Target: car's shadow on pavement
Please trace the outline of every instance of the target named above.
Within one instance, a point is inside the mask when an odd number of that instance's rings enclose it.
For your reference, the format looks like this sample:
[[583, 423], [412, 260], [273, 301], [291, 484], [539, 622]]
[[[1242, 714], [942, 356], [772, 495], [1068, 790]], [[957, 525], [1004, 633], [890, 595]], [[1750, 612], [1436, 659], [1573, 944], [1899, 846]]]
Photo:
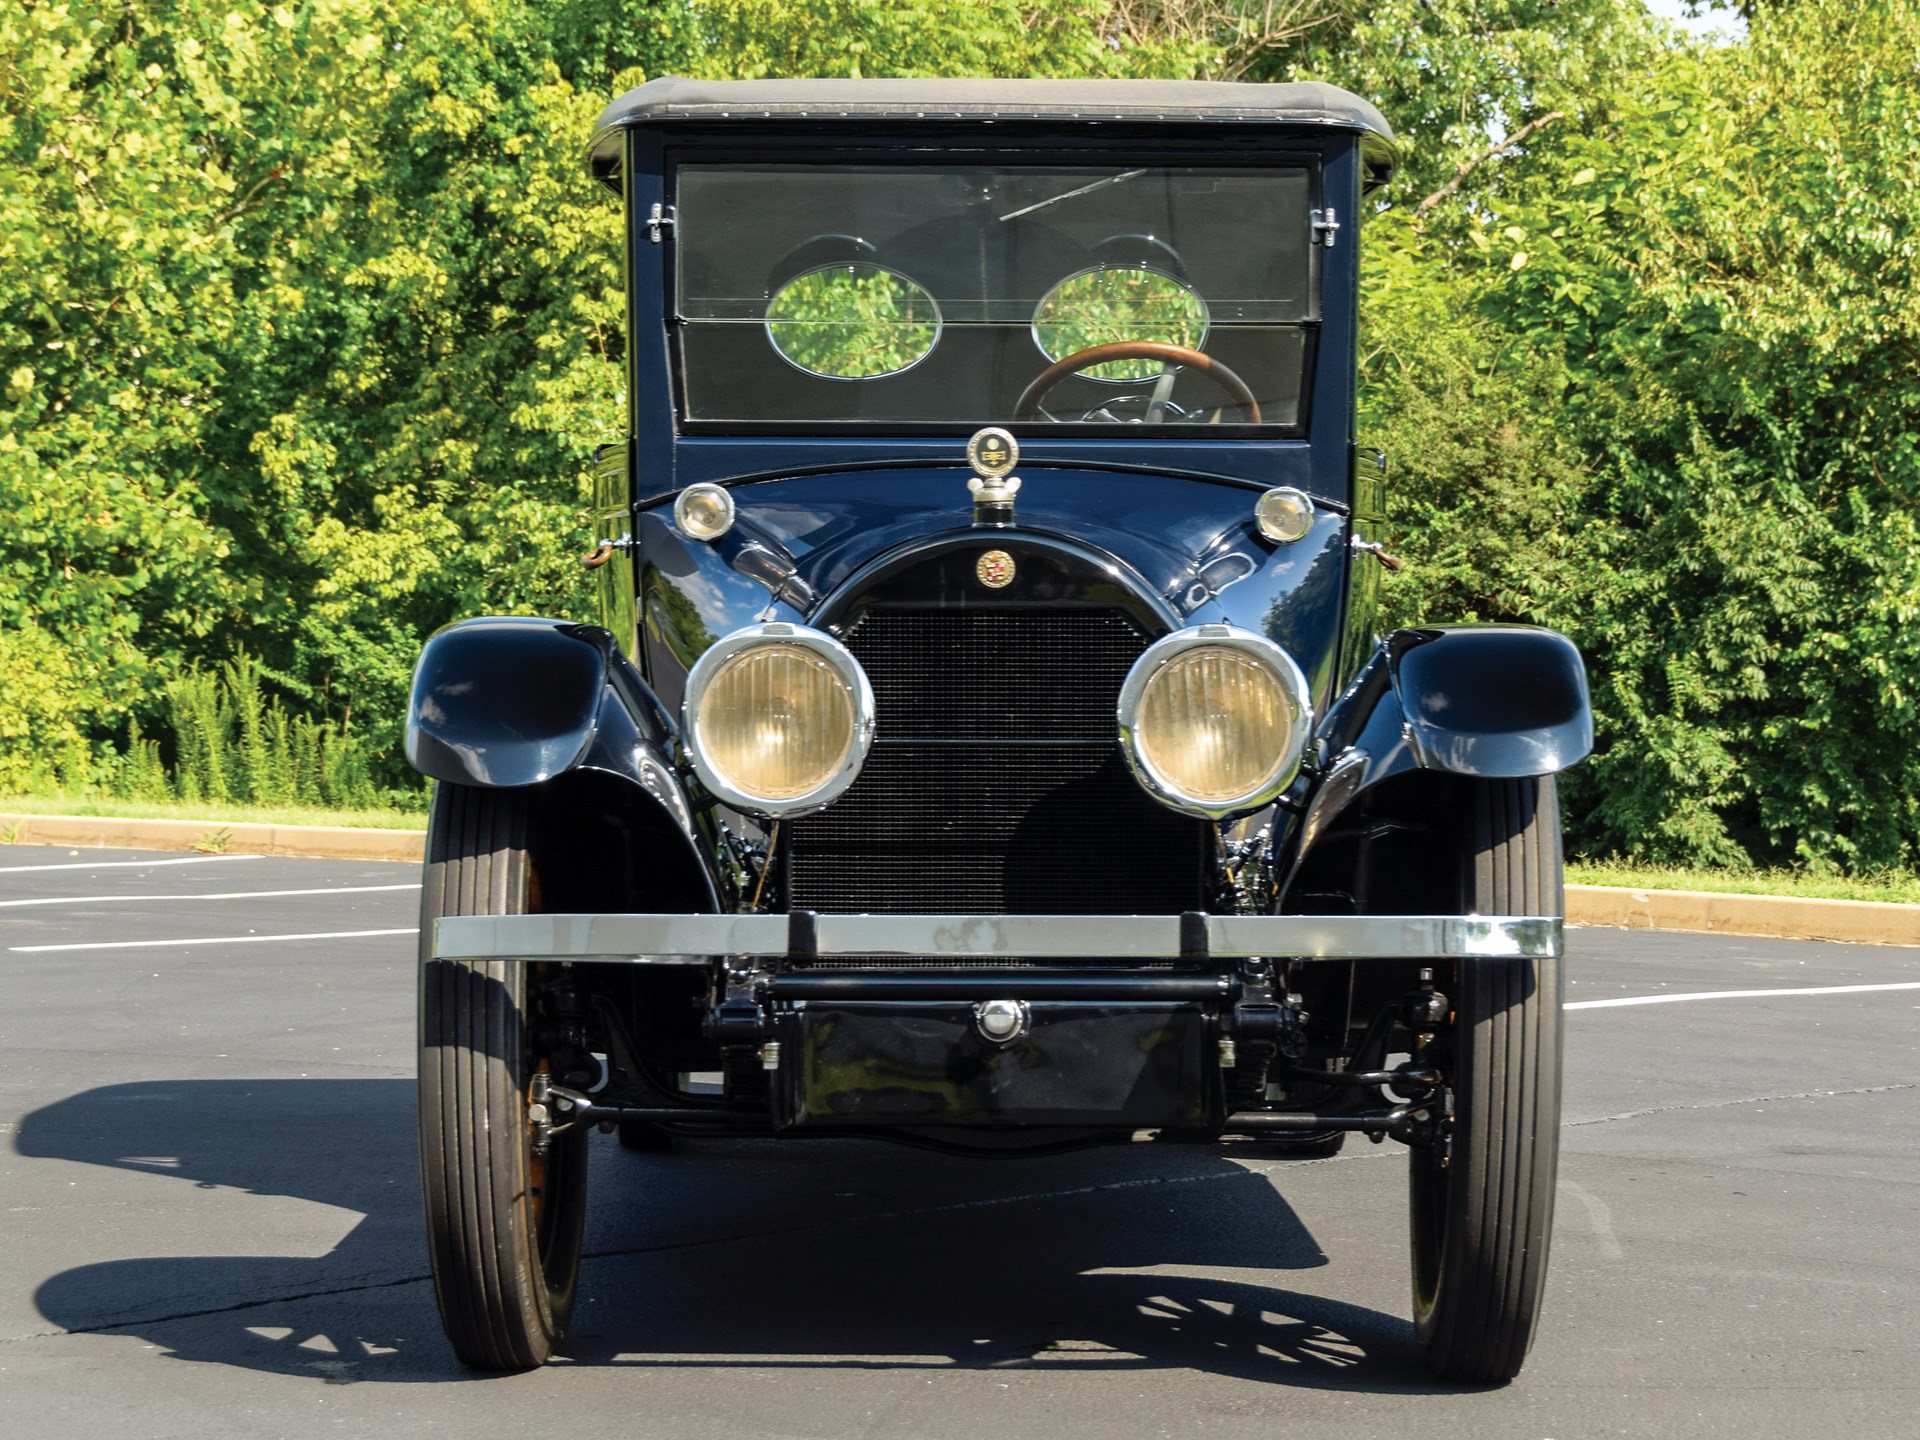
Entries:
[[[1399, 1393], [1458, 1389], [1432, 1384], [1403, 1317], [1286, 1288], [1287, 1274], [1324, 1266], [1327, 1259], [1273, 1184], [1217, 1146], [1132, 1144], [1013, 1162], [976, 1161], [868, 1142], [700, 1142], [668, 1155], [626, 1154], [607, 1138], [595, 1141], [587, 1262], [564, 1364], [651, 1367], [1193, 1370], [1296, 1385]], [[176, 1201], [142, 1182], [132, 1219], [96, 1241], [76, 1224], [61, 1248], [137, 1255], [75, 1265], [40, 1282], [34, 1298], [44, 1317], [66, 1331], [135, 1335], [179, 1358], [344, 1383], [470, 1380], [442, 1340], [424, 1267], [410, 1080], [166, 1081], [99, 1087], [26, 1116], [15, 1142], [21, 1156], [167, 1177], [184, 1187]], [[315, 1213], [285, 1198], [331, 1206], [360, 1218], [327, 1254], [285, 1253], [315, 1244]], [[213, 1207], [195, 1201], [194, 1188], [259, 1196], [257, 1222], [227, 1194]], [[1399, 1182], [1354, 1164], [1353, 1186]]]

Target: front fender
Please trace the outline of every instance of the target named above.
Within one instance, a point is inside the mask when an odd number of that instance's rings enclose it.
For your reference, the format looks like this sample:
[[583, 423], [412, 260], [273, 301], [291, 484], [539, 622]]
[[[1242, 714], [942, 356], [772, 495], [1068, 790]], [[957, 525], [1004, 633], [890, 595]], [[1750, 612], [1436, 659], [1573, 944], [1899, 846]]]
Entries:
[[1383, 644], [1394, 694], [1419, 768], [1486, 778], [1521, 778], [1557, 774], [1586, 756], [1593, 747], [1593, 724], [1584, 664], [1576, 647], [1565, 636], [1542, 627], [1489, 625], [1466, 627], [1436, 627], [1396, 631]]
[[440, 781], [492, 788], [522, 787], [547, 781], [577, 766], [595, 737], [597, 717], [608, 690], [612, 635], [595, 627], [529, 617], [486, 617], [448, 625], [429, 639], [416, 666], [405, 732], [405, 754], [418, 771]]
[[513, 788], [539, 784], [577, 769], [611, 772], [640, 786], [690, 839], [696, 834], [692, 809], [674, 770], [678, 728], [606, 629], [535, 617], [486, 617], [451, 624], [430, 638], [416, 667], [405, 733], [405, 756], [420, 772], [440, 781], [490, 788]]
[[1592, 715], [1583, 660], [1571, 641], [1555, 631], [1532, 626], [1485, 625], [1409, 628], [1387, 636], [1330, 709], [1317, 735], [1323, 768], [1293, 847], [1296, 863], [1333, 819], [1363, 793], [1395, 776], [1419, 769], [1490, 779], [1544, 776], [1565, 770], [1590, 753], [1593, 745]]
[[454, 623], [428, 639], [416, 668], [405, 732], [406, 757], [421, 773], [443, 782], [487, 788], [535, 787], [571, 774], [592, 785], [594, 776], [612, 775], [639, 791], [619, 807], [637, 803], [664, 817], [683, 840], [698, 894], [681, 903], [716, 903], [721, 884], [702, 813], [692, 803], [677, 773], [678, 730], [669, 714], [605, 628], [536, 617], [488, 617]]

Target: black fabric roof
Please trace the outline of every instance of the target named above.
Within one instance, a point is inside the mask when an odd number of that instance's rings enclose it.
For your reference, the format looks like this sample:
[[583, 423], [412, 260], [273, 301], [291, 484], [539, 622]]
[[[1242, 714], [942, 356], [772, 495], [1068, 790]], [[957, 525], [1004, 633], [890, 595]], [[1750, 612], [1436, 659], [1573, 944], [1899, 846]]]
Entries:
[[1189, 124], [1266, 124], [1334, 128], [1375, 136], [1373, 163], [1383, 171], [1390, 162], [1391, 130], [1379, 111], [1366, 100], [1333, 86], [1316, 82], [1264, 84], [1153, 80], [914, 79], [796, 79], [706, 82], [669, 76], [652, 80], [614, 100], [600, 116], [591, 153], [594, 169], [601, 174], [619, 163], [618, 133], [635, 126], [740, 120], [843, 121], [1105, 120]]

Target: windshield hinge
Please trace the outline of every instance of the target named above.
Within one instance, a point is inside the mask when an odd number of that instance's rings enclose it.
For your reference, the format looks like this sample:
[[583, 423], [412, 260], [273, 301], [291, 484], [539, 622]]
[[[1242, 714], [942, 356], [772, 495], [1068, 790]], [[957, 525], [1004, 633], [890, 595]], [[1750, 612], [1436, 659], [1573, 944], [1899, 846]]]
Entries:
[[1332, 207], [1310, 210], [1310, 223], [1313, 236], [1312, 243], [1332, 249], [1335, 244], [1337, 231], [1341, 228], [1337, 218], [1337, 211]]
[[655, 202], [651, 208], [648, 221], [648, 233], [650, 241], [655, 244], [662, 244], [664, 232], [671, 229], [676, 224], [676, 213], [674, 208]]

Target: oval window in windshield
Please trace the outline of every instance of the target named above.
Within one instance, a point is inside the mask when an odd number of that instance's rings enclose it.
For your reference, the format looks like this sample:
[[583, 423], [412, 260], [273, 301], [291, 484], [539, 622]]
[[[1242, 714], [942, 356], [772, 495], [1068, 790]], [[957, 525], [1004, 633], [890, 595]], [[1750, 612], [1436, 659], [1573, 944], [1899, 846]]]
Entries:
[[782, 285], [767, 304], [766, 327], [771, 343], [784, 358], [802, 370], [825, 378], [868, 379], [902, 373], [926, 357], [933, 349], [940, 331], [940, 313], [930, 294], [908, 277], [877, 264], [854, 262], [820, 267], [802, 274]]
[[[1206, 305], [1192, 288], [1170, 274], [1143, 266], [1108, 267], [1083, 270], [1061, 281], [1038, 303], [1032, 326], [1035, 342], [1051, 362], [1095, 346], [1131, 340], [1155, 341], [1198, 349], [1209, 327]], [[1162, 362], [1150, 359], [1122, 359], [1081, 371], [1088, 378], [1134, 383], [1161, 374]]]

